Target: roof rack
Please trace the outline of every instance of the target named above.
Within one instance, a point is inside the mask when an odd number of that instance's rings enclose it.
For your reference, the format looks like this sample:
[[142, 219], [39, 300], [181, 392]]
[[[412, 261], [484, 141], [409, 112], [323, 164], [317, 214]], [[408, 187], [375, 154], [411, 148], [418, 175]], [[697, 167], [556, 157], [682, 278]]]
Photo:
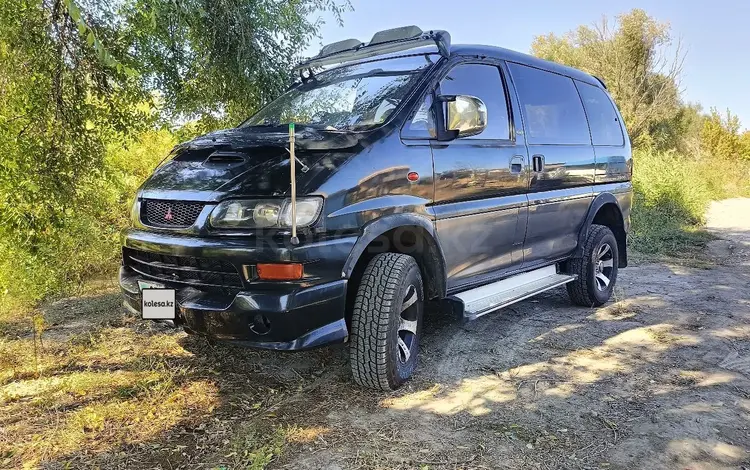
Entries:
[[441, 30], [434, 30], [423, 32], [418, 26], [406, 26], [376, 32], [370, 42], [366, 44], [356, 39], [349, 39], [326, 45], [321, 50], [319, 54], [295, 66], [294, 70], [299, 70], [363, 59], [379, 55], [411, 49], [430, 44], [436, 45], [440, 54], [447, 58], [450, 54], [451, 38], [448, 32]]

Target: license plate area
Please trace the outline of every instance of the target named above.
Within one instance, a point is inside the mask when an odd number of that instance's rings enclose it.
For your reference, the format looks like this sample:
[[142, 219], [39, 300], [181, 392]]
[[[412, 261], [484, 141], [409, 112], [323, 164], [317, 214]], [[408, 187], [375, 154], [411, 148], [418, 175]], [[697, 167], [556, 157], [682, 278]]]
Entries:
[[141, 310], [143, 319], [158, 320], [174, 320], [176, 316], [176, 296], [175, 289], [166, 288], [163, 284], [156, 282], [138, 280], [138, 284], [141, 291]]

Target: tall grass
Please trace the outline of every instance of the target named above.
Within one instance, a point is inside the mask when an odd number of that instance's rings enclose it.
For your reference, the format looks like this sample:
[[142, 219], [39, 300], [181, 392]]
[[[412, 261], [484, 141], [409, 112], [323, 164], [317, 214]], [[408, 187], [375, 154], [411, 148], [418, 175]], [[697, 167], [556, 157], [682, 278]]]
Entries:
[[705, 213], [710, 201], [739, 196], [750, 196], [750, 161], [688, 156], [673, 151], [661, 152], [640, 150], [634, 153], [634, 170], [633, 181], [635, 196], [632, 218], [631, 246], [640, 253], [678, 255], [692, 248], [701, 247], [710, 237], [700, 228], [705, 221]]

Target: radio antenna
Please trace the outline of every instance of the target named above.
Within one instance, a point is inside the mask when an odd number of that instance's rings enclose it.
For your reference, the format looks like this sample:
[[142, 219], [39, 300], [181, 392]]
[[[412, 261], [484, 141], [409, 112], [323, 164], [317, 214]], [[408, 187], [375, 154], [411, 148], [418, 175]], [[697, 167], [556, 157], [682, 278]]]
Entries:
[[289, 125], [289, 141], [290, 163], [291, 191], [291, 243], [295, 245], [299, 244], [299, 240], [297, 236], [296, 223], [296, 167], [295, 144], [295, 125], [292, 121]]

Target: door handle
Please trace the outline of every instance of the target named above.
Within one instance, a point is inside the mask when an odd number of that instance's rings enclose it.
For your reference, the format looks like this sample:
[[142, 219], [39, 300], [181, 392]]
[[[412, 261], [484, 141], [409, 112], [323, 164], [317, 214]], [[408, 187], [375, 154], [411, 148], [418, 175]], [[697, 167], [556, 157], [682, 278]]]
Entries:
[[523, 171], [524, 157], [520, 155], [517, 155], [510, 158], [510, 172], [513, 174], [519, 174]]
[[540, 173], [544, 171], [544, 156], [540, 154], [539, 154], [532, 156], [532, 161], [533, 171], [536, 172], [540, 172]]

